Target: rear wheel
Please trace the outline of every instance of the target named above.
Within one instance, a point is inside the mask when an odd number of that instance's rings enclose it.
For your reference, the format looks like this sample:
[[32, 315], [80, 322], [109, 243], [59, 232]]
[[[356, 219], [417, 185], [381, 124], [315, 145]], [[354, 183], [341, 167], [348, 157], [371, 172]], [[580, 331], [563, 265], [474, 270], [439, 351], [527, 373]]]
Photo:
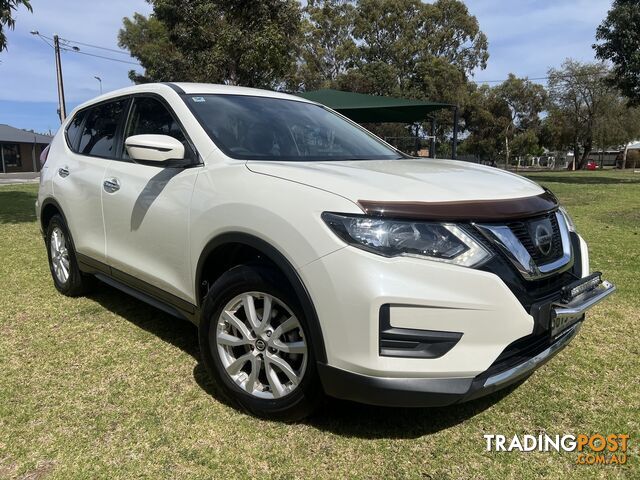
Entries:
[[257, 416], [286, 421], [297, 421], [311, 413], [323, 395], [317, 376], [311, 341], [299, 303], [282, 275], [274, 269], [259, 265], [235, 267], [223, 274], [210, 290], [205, 300], [200, 328], [200, 344], [205, 365], [225, 394], [247, 411]]
[[51, 219], [47, 227], [46, 238], [46, 244], [50, 269], [56, 289], [63, 294], [69, 296], [78, 296], [87, 292], [90, 288], [93, 279], [81, 272], [78, 266], [73, 243], [71, 236], [63, 218], [59, 215], [54, 215]]

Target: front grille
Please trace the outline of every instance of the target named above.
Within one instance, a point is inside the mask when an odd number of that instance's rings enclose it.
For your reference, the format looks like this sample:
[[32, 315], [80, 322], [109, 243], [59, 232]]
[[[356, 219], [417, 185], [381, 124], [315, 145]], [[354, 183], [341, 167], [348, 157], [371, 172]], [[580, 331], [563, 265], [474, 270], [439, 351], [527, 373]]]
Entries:
[[[573, 253], [573, 263], [568, 271], [563, 271], [541, 278], [525, 279], [504, 255], [496, 255], [478, 269], [496, 274], [502, 280], [518, 299], [528, 313], [534, 304], [541, 301], [547, 301], [556, 294], [559, 298], [561, 288], [582, 277], [581, 258], [581, 253], [578, 236], [571, 232], [570, 237]], [[492, 248], [491, 242], [485, 240], [483, 244], [487, 248]]]
[[[537, 265], [541, 265], [552, 262], [562, 257], [563, 253], [562, 241], [557, 219], [555, 213], [550, 213], [546, 215], [525, 220], [509, 222], [507, 225], [525, 248]], [[535, 234], [532, 227], [545, 219], [550, 222], [552, 229], [551, 249], [546, 255], [538, 249], [534, 243]]]

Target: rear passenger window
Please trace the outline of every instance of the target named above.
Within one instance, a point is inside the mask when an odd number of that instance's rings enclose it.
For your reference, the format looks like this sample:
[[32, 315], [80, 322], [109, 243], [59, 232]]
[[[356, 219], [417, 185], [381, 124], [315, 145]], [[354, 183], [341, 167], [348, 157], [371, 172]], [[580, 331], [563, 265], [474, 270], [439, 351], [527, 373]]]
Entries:
[[[134, 99], [129, 122], [124, 139], [134, 135], [149, 134], [168, 135], [182, 142], [185, 146], [185, 152], [188, 157], [190, 148], [183, 132], [180, 126], [171, 113], [161, 102], [156, 99], [148, 97], [140, 97]], [[123, 151], [123, 157], [128, 159], [126, 148]]]
[[80, 140], [79, 153], [87, 155], [112, 158], [116, 158], [116, 145], [115, 138], [118, 126], [122, 118], [127, 102], [125, 99], [99, 105], [88, 110], [87, 117]]
[[68, 143], [72, 150], [77, 150], [77, 141], [81, 125], [85, 115], [86, 111], [81, 111], [76, 114], [69, 124], [67, 128], [66, 133]]

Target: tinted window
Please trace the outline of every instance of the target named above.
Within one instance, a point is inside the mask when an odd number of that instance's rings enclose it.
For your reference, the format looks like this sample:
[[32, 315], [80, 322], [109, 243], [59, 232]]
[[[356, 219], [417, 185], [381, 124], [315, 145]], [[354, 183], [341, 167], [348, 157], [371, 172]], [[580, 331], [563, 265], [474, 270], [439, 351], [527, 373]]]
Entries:
[[[156, 99], [148, 97], [135, 98], [126, 133], [124, 137], [125, 139], [130, 136], [144, 134], [150, 134], [167, 135], [177, 139], [185, 145], [185, 151], [187, 155], [190, 150], [184, 134], [179, 124], [169, 110], [165, 107], [163, 103]], [[128, 158], [127, 151], [123, 148], [123, 157]]]
[[75, 151], [77, 146], [77, 141], [79, 133], [80, 128], [85, 115], [86, 111], [81, 111], [76, 114], [67, 127], [66, 133], [68, 142], [72, 149]]
[[90, 155], [115, 158], [116, 154], [116, 150], [115, 137], [119, 123], [122, 118], [127, 101], [125, 99], [99, 105], [87, 111], [87, 117], [80, 140], [79, 153]]
[[364, 130], [322, 107], [311, 103], [263, 97], [232, 95], [200, 95], [187, 97], [186, 101], [214, 142], [231, 157], [241, 159], [307, 161], [376, 159], [393, 159], [402, 158], [401, 154], [386, 145]]
[[179, 125], [167, 108], [159, 101], [153, 98], [142, 97], [134, 99], [134, 103], [126, 136], [125, 137], [142, 134], [159, 134], [172, 136], [180, 141], [185, 141], [185, 137]]

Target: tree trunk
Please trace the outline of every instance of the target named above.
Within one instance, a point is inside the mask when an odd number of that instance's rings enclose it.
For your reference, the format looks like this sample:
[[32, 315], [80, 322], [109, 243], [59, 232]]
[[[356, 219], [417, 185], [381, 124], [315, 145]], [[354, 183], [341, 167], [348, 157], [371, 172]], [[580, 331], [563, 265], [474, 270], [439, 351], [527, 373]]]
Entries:
[[505, 155], [505, 170], [508, 170], [509, 160], [510, 155], [509, 146], [509, 142], [508, 135], [505, 135], [505, 150], [506, 148]]
[[628, 152], [628, 143], [626, 143], [625, 146], [623, 153], [621, 168], [623, 171], [626, 167], [626, 163]]
[[576, 140], [573, 151], [574, 155], [573, 154], [573, 159], [570, 170], [576, 170], [578, 158], [580, 155], [580, 149]]
[[585, 142], [584, 149], [578, 168], [581, 170], [585, 168], [587, 161], [588, 157], [592, 150], [592, 141], [590, 138]]

